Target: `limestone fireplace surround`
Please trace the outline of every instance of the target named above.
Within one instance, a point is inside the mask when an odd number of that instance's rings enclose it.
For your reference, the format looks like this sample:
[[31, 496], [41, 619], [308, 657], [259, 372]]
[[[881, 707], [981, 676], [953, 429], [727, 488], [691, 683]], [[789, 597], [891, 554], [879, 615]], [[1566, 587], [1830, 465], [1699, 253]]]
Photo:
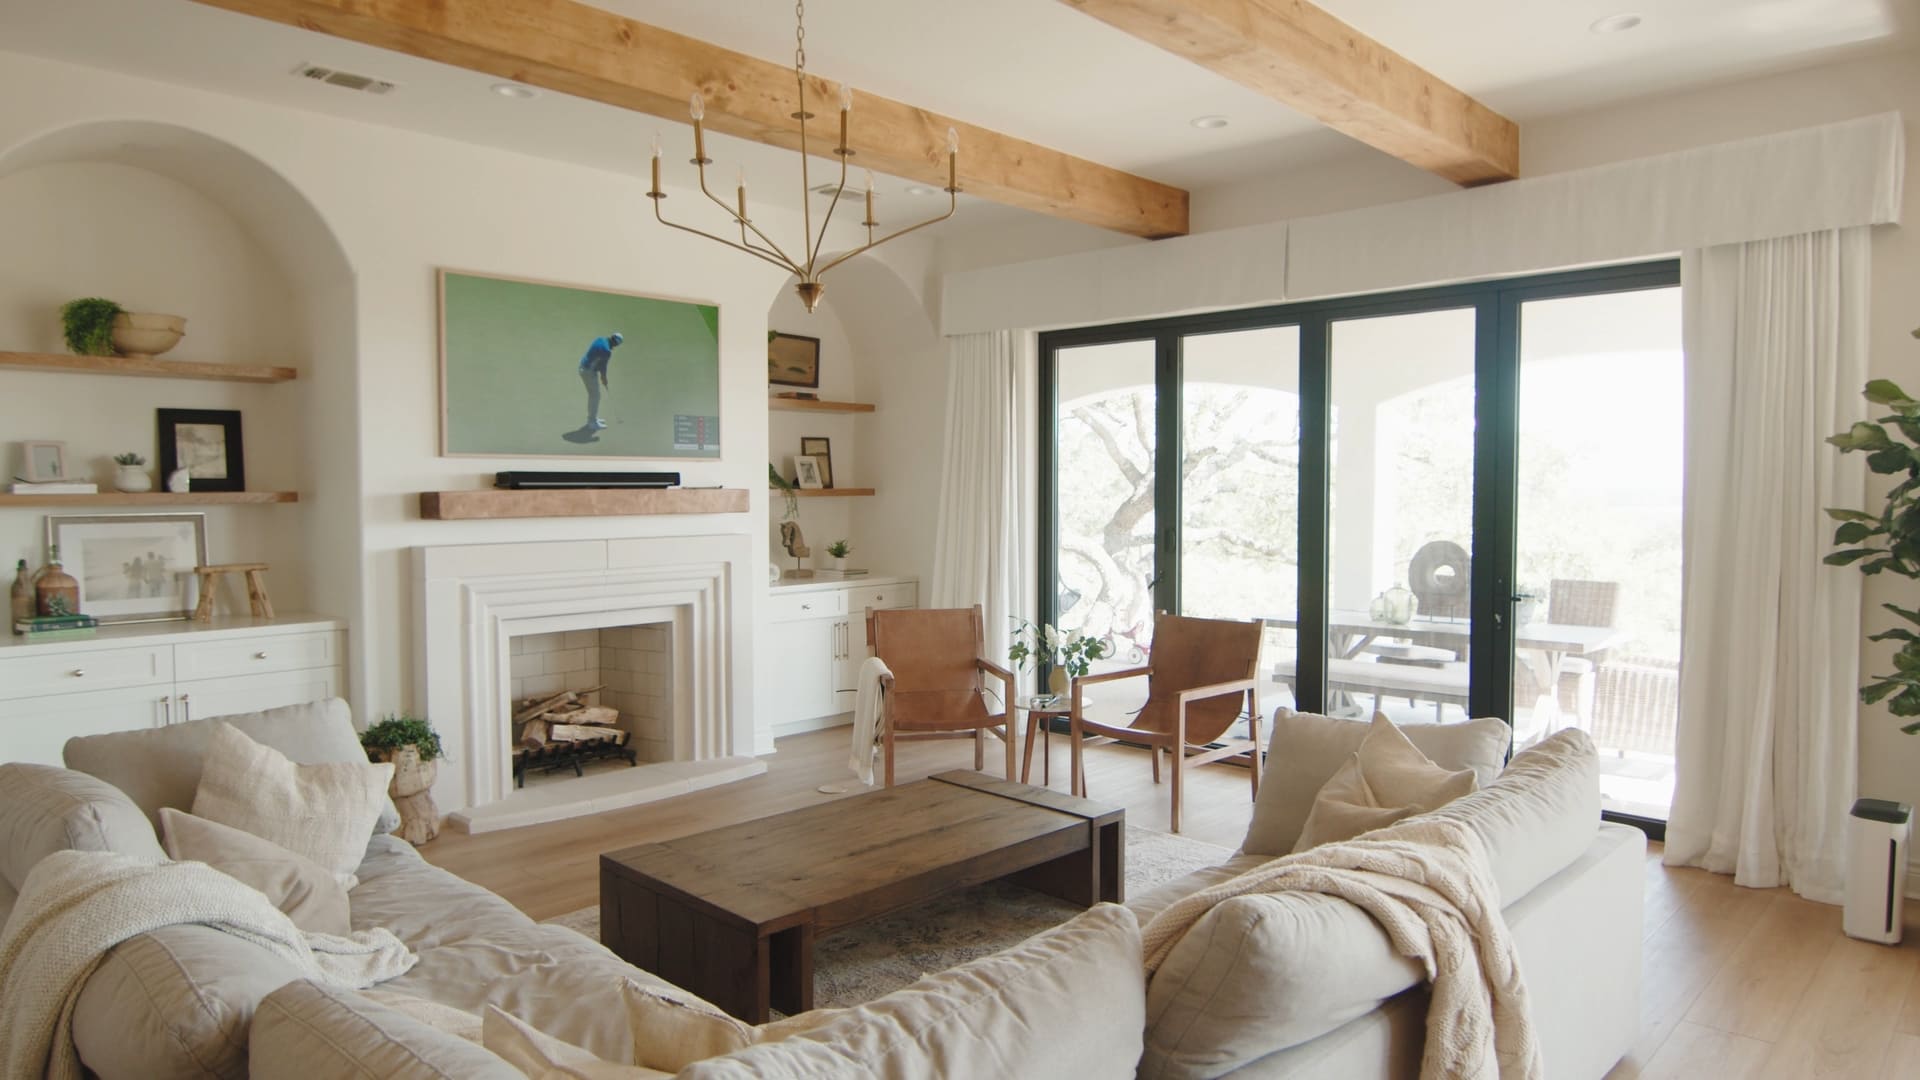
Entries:
[[[749, 540], [744, 535], [707, 535], [436, 546], [413, 549], [421, 632], [416, 649], [416, 678], [427, 716], [440, 732], [448, 757], [435, 792], [455, 829], [484, 832], [634, 805], [758, 775], [766, 766], [754, 758], [750, 713], [752, 687]], [[582, 779], [513, 788], [509, 739], [511, 706], [511, 640], [518, 635], [658, 623], [670, 627], [673, 687], [672, 760], [594, 773]]]

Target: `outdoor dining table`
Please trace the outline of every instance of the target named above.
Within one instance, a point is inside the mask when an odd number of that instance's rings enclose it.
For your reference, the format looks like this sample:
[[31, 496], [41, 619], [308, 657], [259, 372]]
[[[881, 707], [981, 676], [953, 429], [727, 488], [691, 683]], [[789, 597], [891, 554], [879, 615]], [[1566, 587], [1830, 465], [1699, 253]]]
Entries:
[[[1558, 715], [1557, 676], [1565, 659], [1599, 654], [1624, 642], [1628, 634], [1616, 627], [1530, 621], [1515, 627], [1514, 640], [1516, 658], [1527, 665], [1541, 696], [1535, 708], [1549, 715]], [[1376, 619], [1365, 611], [1336, 609], [1329, 613], [1329, 656], [1334, 659], [1354, 660], [1369, 649], [1392, 661], [1392, 649], [1381, 647], [1380, 639], [1392, 639], [1430, 648], [1444, 648], [1465, 655], [1472, 627], [1468, 619], [1418, 616], [1403, 625]], [[1296, 618], [1266, 618], [1264, 623], [1271, 628], [1298, 629]], [[1457, 668], [1460, 693], [1464, 696], [1467, 679], [1465, 667]]]

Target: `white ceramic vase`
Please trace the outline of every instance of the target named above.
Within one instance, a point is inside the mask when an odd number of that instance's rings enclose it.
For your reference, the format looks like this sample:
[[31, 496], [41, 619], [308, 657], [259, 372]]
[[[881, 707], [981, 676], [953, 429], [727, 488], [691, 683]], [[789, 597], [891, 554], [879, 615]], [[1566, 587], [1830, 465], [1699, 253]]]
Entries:
[[183, 466], [170, 473], [167, 479], [167, 487], [170, 492], [179, 493], [186, 493], [190, 491], [190, 467]]
[[118, 491], [126, 493], [142, 493], [152, 491], [153, 481], [151, 474], [141, 465], [117, 465], [114, 481], [114, 486]]
[[847, 567], [847, 559], [843, 557], [830, 557], [828, 558], [829, 569], [836, 571], [844, 571]]

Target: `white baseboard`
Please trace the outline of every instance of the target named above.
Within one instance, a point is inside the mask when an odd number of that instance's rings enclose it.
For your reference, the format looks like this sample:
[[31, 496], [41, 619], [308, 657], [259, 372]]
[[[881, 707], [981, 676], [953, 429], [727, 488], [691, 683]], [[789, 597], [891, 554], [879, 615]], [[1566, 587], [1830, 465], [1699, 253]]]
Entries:
[[852, 722], [852, 712], [848, 712], [828, 716], [813, 718], [774, 725], [770, 730], [775, 740], [791, 735], [823, 730], [836, 727], [850, 726]]

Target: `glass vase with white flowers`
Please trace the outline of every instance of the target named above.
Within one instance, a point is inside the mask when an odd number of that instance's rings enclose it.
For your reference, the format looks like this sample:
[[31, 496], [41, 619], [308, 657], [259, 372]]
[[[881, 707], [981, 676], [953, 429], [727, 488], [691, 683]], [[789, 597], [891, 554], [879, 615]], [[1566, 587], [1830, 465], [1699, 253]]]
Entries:
[[1040, 669], [1044, 665], [1047, 671], [1049, 692], [1056, 697], [1063, 697], [1069, 690], [1069, 677], [1077, 678], [1087, 675], [1092, 661], [1109, 655], [1110, 649], [1104, 640], [1083, 635], [1078, 631], [1062, 631], [1051, 624], [1038, 626], [1023, 619], [1016, 619], [1008, 658], [1016, 667]]

